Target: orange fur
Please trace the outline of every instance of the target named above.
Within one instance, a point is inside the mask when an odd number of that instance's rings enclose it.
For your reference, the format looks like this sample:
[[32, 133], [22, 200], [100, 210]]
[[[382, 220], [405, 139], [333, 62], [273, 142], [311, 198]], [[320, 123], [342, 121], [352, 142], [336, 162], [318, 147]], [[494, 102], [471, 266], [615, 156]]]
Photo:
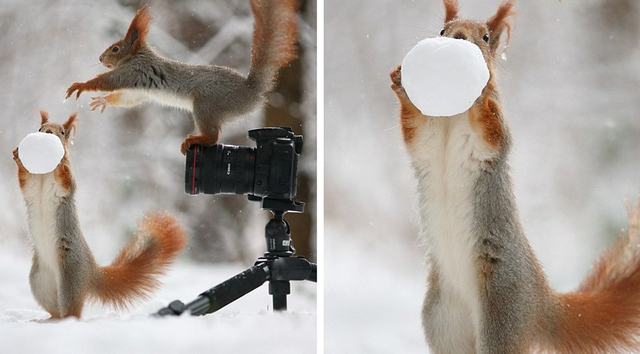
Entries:
[[408, 104], [406, 103], [401, 105], [401, 126], [403, 138], [408, 145], [414, 142], [418, 127], [426, 123], [427, 117], [422, 114], [413, 104]]
[[149, 12], [149, 7], [146, 3], [136, 12], [135, 16], [130, 25], [125, 36], [124, 41], [128, 43], [132, 44], [132, 53], [136, 53], [142, 45], [146, 43], [146, 39], [149, 29], [150, 23], [152, 19], [151, 15]]
[[19, 158], [18, 149], [19, 148], [15, 148], [13, 151], [13, 158], [18, 167], [18, 175], [19, 185], [21, 189], [24, 189], [27, 183], [27, 179], [29, 178], [30, 174], [22, 164]]
[[62, 124], [63, 127], [66, 133], [65, 134], [67, 138], [68, 139], [75, 134], [75, 132], [77, 128], [77, 124], [78, 116], [77, 112], [73, 112], [70, 116], [66, 122]]
[[[280, 0], [280, 4], [268, 1], [252, 0], [251, 5], [255, 20], [253, 39], [253, 43], [266, 43], [274, 41], [273, 35], [276, 33], [267, 29], [277, 27], [268, 22], [275, 21], [278, 19], [270, 18], [266, 18], [262, 15], [269, 12], [258, 8], [268, 6], [284, 6], [289, 10], [282, 13], [297, 13], [297, 4], [295, 0]], [[275, 51], [279, 51], [279, 58], [276, 63], [279, 67], [283, 67], [296, 58], [297, 55], [295, 46], [286, 45], [282, 45], [278, 48], [271, 48]], [[287, 38], [287, 42], [297, 42], [297, 27], [295, 21], [291, 22], [283, 21], [279, 26], [282, 26], [282, 36]], [[267, 64], [266, 58], [267, 52], [263, 46], [252, 46], [252, 66], [258, 66]]]
[[507, 28], [507, 38], [505, 42], [505, 49], [508, 45], [511, 37], [511, 25], [508, 20], [512, 17], [516, 16], [518, 13], [514, 10], [515, 2], [514, 0], [507, 0], [500, 5], [497, 11], [486, 23], [491, 36], [490, 46], [492, 54], [495, 55], [499, 42], [500, 37], [504, 29]]
[[446, 23], [456, 18], [457, 18], [459, 9], [458, 1], [456, 0], [445, 0], [443, 1], [445, 8], [445, 18], [444, 22]]
[[279, 70], [287, 65], [297, 57], [296, 45], [298, 36], [297, 23], [298, 4], [296, 0], [279, 0], [275, 1], [251, 0], [251, 5], [255, 21], [253, 36], [253, 43], [251, 51], [251, 67], [248, 77], [250, 83], [260, 82], [259, 86], [263, 86], [264, 92], [272, 89]]
[[218, 129], [213, 131], [211, 135], [188, 135], [181, 145], [181, 152], [184, 156], [189, 147], [193, 145], [203, 145], [208, 146], [216, 144], [218, 139], [220, 130]]
[[390, 75], [392, 82], [391, 88], [393, 89], [397, 96], [401, 106], [400, 116], [400, 120], [403, 137], [404, 140], [407, 145], [411, 145], [415, 138], [418, 127], [426, 123], [427, 117], [423, 115], [420, 111], [409, 99], [404, 89], [401, 84], [401, 67], [400, 64], [397, 68], [391, 71]]
[[71, 170], [68, 163], [68, 159], [67, 161], [65, 157], [58, 167], [54, 171], [54, 177], [56, 178], [57, 182], [61, 187], [67, 191], [70, 191], [72, 187], [74, 182], [71, 174]]
[[[498, 102], [486, 95], [484, 95], [481, 105], [473, 105], [469, 112], [469, 118], [471, 126], [478, 131], [480, 135], [488, 146], [494, 149], [500, 148], [503, 141], [504, 131], [503, 124], [501, 120], [501, 108]], [[494, 92], [492, 85], [490, 82], [485, 90], [489, 92]]]
[[157, 288], [159, 284], [157, 277], [163, 274], [172, 261], [185, 246], [187, 238], [177, 219], [167, 214], [157, 213], [150, 213], [143, 219], [137, 236], [132, 239], [120, 252], [111, 265], [99, 268], [100, 277], [92, 293], [103, 302], [111, 304], [117, 307], [126, 307], [134, 300], [148, 297], [149, 293]]
[[92, 79], [88, 81], [83, 83], [77, 82], [73, 83], [67, 90], [67, 98], [73, 94], [73, 92], [77, 91], [76, 95], [76, 99], [79, 98], [80, 94], [85, 91], [113, 91], [118, 88], [111, 85], [108, 80], [102, 79], [110, 73], [106, 72], [98, 75]]
[[47, 111], [43, 110], [40, 111], [41, 119], [41, 126], [47, 123], [49, 119], [49, 116]]

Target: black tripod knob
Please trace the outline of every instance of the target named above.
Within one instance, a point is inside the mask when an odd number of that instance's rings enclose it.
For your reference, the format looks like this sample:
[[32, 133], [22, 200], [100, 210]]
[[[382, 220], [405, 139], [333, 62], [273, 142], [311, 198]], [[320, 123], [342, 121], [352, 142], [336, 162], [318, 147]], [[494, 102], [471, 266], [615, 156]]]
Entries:
[[276, 213], [273, 218], [267, 224], [265, 228], [265, 234], [267, 246], [267, 255], [290, 256], [294, 254], [295, 250], [292, 245], [289, 224], [282, 217], [284, 213]]

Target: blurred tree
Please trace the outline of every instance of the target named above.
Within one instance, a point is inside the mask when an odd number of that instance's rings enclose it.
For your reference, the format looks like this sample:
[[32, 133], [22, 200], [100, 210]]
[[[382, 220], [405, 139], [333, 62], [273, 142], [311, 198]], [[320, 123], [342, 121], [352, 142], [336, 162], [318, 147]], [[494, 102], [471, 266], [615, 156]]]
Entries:
[[613, 62], [621, 60], [634, 53], [640, 46], [638, 39], [640, 36], [640, 5], [637, 0], [600, 0], [586, 8], [587, 13], [585, 25], [597, 27], [585, 38], [589, 41], [594, 57], [604, 62]]

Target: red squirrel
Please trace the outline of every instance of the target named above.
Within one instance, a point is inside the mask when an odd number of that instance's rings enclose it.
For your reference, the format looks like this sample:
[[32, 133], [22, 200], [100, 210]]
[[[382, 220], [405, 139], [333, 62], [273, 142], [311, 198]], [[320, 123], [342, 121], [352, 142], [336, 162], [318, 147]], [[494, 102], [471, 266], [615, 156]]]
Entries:
[[189, 146], [195, 144], [212, 145], [217, 142], [221, 128], [224, 123], [246, 114], [261, 106], [266, 100], [265, 95], [273, 89], [279, 70], [296, 58], [297, 28], [297, 0], [251, 0], [251, 6], [255, 19], [251, 57], [251, 67], [247, 77], [232, 68], [213, 65], [190, 65], [161, 57], [145, 42], [151, 18], [147, 5], [138, 10], [124, 38], [109, 46], [100, 57], [100, 61], [109, 71], [83, 83], [75, 82], [67, 90], [67, 98], [77, 91], [76, 100], [84, 91], [106, 91], [110, 94], [92, 97], [90, 108], [103, 112], [107, 106], [132, 107], [150, 99], [168, 106], [185, 109], [191, 112], [199, 134], [187, 136], [180, 148], [184, 155]]
[[159, 286], [158, 277], [163, 274], [186, 244], [186, 234], [175, 217], [164, 213], [149, 213], [143, 219], [137, 235], [128, 242], [109, 266], [98, 266], [80, 228], [75, 202], [76, 183], [72, 175], [68, 152], [69, 142], [75, 132], [77, 116], [74, 112], [64, 124], [51, 123], [46, 112], [41, 110], [41, 126], [39, 131], [55, 135], [61, 140], [64, 150], [63, 158], [54, 171], [44, 174], [32, 174], [22, 165], [17, 147], [13, 152], [13, 158], [17, 165], [19, 185], [27, 207], [29, 233], [33, 242], [33, 253], [32, 266], [29, 278], [32, 293], [36, 300], [53, 318], [80, 317], [85, 303], [90, 298], [118, 307], [125, 307], [135, 300], [146, 297]]
[[629, 233], [621, 236], [612, 248], [604, 253], [593, 269], [575, 292], [560, 294], [553, 291], [522, 229], [513, 192], [508, 159], [512, 139], [507, 118], [500, 102], [496, 74], [496, 64], [501, 35], [511, 31], [509, 21], [515, 14], [513, 0], [503, 2], [492, 17], [483, 22], [458, 17], [458, 4], [456, 0], [444, 0], [445, 16], [442, 36], [467, 40], [479, 47], [490, 70], [490, 78], [481, 95], [467, 111], [451, 117], [431, 117], [423, 115], [408, 98], [402, 84], [402, 70], [400, 66], [391, 72], [392, 87], [400, 103], [400, 121], [403, 137], [418, 183], [421, 230], [429, 247], [427, 258], [430, 266], [427, 291], [422, 311], [423, 329], [432, 354], [520, 354], [536, 352], [574, 354], [618, 353], [622, 351], [637, 352], [640, 344], [640, 212], [631, 215]]

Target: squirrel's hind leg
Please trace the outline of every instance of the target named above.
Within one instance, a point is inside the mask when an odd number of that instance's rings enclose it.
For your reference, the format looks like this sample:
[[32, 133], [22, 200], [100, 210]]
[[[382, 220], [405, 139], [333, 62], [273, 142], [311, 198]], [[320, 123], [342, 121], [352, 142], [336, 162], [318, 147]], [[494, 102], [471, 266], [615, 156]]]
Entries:
[[63, 264], [61, 278], [59, 283], [58, 302], [60, 312], [59, 314], [61, 318], [74, 316], [80, 319], [86, 295], [85, 284], [84, 280], [85, 278], [81, 273], [82, 266], [79, 264]]
[[470, 307], [460, 296], [440, 282], [437, 269], [433, 265], [430, 270], [428, 290], [424, 300], [422, 312], [422, 321], [425, 337], [433, 354], [455, 353], [460, 354], [476, 354], [476, 329], [475, 320]]
[[29, 278], [31, 291], [38, 304], [46, 310], [51, 316], [51, 318], [61, 318], [58, 302], [58, 288], [55, 274], [46, 271], [45, 267], [41, 265], [38, 256], [34, 252]]
[[193, 119], [200, 134], [194, 135], [189, 135], [183, 142], [181, 146], [181, 151], [183, 155], [187, 153], [186, 152], [191, 145], [213, 145], [217, 143], [221, 127], [222, 120], [219, 113], [215, 112], [213, 107], [208, 107], [204, 109], [198, 108], [203, 106], [194, 104]]

